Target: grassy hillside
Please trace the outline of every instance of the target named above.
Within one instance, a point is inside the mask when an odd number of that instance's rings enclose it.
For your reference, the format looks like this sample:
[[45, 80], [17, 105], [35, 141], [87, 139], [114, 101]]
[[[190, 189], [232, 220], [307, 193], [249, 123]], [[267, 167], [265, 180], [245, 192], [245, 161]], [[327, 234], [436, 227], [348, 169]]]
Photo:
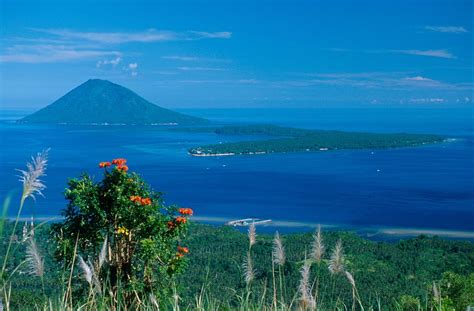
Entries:
[[[474, 281], [474, 245], [470, 242], [446, 240], [422, 236], [394, 243], [369, 241], [347, 232], [323, 232], [325, 251], [321, 265], [313, 262], [311, 266], [311, 280], [318, 278], [320, 289], [320, 303], [323, 310], [330, 310], [337, 304], [350, 307], [352, 303], [352, 295], [351, 286], [344, 275], [332, 275], [327, 267], [332, 251], [337, 240], [341, 239], [343, 247], [345, 269], [353, 275], [364, 309], [377, 308], [379, 303], [382, 310], [400, 309], [409, 310], [410, 301], [418, 302], [422, 309], [431, 304], [433, 299], [433, 281], [443, 285], [443, 279], [452, 277], [465, 278], [471, 273], [471, 283]], [[243, 305], [256, 307], [262, 304], [271, 307], [273, 298], [272, 261], [273, 235], [257, 234], [256, 242], [251, 251], [255, 273], [255, 278], [251, 286], [251, 294], [247, 301], [241, 301], [248, 288], [244, 278], [245, 270], [242, 265], [249, 247], [247, 235], [229, 227], [216, 227], [195, 223], [191, 226], [189, 234], [183, 242], [190, 250], [187, 268], [176, 280], [176, 291], [180, 297], [179, 305], [184, 308], [196, 309], [196, 297], [201, 297], [207, 310], [215, 307], [222, 310], [231, 309], [242, 309]], [[282, 269], [282, 276], [284, 291], [283, 298], [288, 304], [292, 301], [297, 304], [296, 298], [304, 259], [311, 257], [313, 238], [312, 233], [282, 235], [282, 241], [285, 249], [286, 261]], [[45, 224], [37, 229], [35, 234], [41, 252], [45, 255], [46, 267], [44, 283], [46, 296], [55, 297], [66, 285], [62, 274], [69, 272], [52, 260], [54, 247], [49, 238], [49, 225]], [[23, 276], [13, 279], [11, 303], [15, 307], [22, 306], [23, 310], [43, 300], [41, 279], [26, 275], [23, 271]], [[21, 263], [25, 256], [25, 243], [16, 243], [19, 251], [8, 265], [12, 267]], [[462, 287], [449, 298], [454, 303], [466, 303], [464, 299], [474, 299], [473, 295], [462, 298], [467, 289]], [[4, 253], [6, 244], [5, 236], [0, 244], [0, 254]], [[21, 240], [21, 229], [17, 235]], [[274, 267], [278, 279], [278, 268]], [[76, 289], [81, 283], [76, 283]]]

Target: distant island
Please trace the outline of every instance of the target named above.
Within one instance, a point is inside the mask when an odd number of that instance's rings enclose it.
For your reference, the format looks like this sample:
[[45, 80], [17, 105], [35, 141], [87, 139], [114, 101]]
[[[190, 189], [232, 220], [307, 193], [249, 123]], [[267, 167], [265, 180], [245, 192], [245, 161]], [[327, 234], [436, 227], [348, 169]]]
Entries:
[[382, 149], [387, 148], [410, 147], [442, 142], [446, 139], [440, 135], [396, 133], [392, 134], [334, 131], [302, 129], [269, 125], [237, 125], [235, 126], [209, 127], [199, 127], [178, 129], [182, 131], [205, 132], [210, 132], [222, 135], [252, 135], [268, 137], [263, 139], [249, 141], [233, 142], [200, 146], [190, 149], [189, 152], [192, 156], [215, 156], [248, 155], [274, 153], [297, 152], [309, 152], [324, 151], [344, 149]]
[[106, 80], [95, 79], [91, 79], [72, 90], [48, 106], [18, 121], [22, 123], [42, 123], [65, 124], [136, 125], [193, 125], [204, 124], [208, 122], [207, 120], [175, 112], [158, 106], [150, 102], [128, 89], [124, 87]]

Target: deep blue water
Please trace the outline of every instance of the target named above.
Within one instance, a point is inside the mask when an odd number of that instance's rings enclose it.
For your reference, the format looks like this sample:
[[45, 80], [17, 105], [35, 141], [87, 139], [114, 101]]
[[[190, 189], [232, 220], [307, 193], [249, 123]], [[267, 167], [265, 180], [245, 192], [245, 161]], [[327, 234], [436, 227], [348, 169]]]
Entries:
[[[249, 138], [218, 136], [213, 134], [169, 132], [160, 127], [21, 125], [5, 121], [0, 122], [0, 197], [4, 197], [13, 190], [19, 195], [20, 187], [15, 169], [24, 167], [30, 156], [43, 149], [50, 147], [50, 162], [45, 180], [48, 187], [45, 191], [46, 198], [38, 198], [35, 204], [28, 204], [24, 214], [57, 215], [66, 203], [62, 196], [68, 177], [75, 177], [85, 171], [100, 178], [101, 172], [96, 163], [118, 157], [127, 157], [131, 170], [137, 171], [157, 190], [165, 192], [166, 203], [193, 207], [198, 217], [221, 217], [230, 219], [254, 217], [303, 222], [370, 227], [403, 227], [474, 231], [474, 144], [471, 109], [368, 109], [347, 109], [279, 110], [234, 110], [222, 109], [185, 111], [221, 122], [261, 122], [312, 128], [366, 131], [437, 133], [460, 139], [454, 142], [414, 148], [375, 150], [280, 154], [252, 156], [198, 158], [189, 156], [185, 150], [196, 145]], [[16, 212], [13, 205], [8, 213], [13, 216]], [[12, 116], [3, 112], [4, 119]]]

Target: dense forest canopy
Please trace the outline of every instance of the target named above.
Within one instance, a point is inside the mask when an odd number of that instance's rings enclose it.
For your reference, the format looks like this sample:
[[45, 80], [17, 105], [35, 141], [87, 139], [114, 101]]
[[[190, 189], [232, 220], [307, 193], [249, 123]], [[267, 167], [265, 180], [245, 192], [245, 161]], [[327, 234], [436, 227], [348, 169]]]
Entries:
[[269, 125], [235, 125], [233, 126], [192, 128], [180, 130], [211, 132], [221, 135], [249, 135], [268, 136], [268, 139], [264, 139], [236, 142], [231, 142], [201, 146], [189, 149], [190, 154], [195, 155], [211, 155], [236, 154], [234, 155], [286, 152], [298, 152], [321, 151], [344, 149], [380, 149], [385, 148], [408, 147], [440, 142], [445, 139], [440, 135], [421, 134], [395, 133], [369, 133], [302, 129]]
[[[345, 266], [353, 275], [364, 304], [376, 307], [379, 300], [383, 310], [392, 309], [403, 301], [412, 299], [423, 304], [432, 296], [433, 281], [442, 283], [443, 280], [458, 280], [460, 286], [450, 299], [455, 303], [465, 304], [465, 299], [474, 299], [466, 293], [474, 283], [474, 243], [467, 241], [446, 240], [435, 237], [422, 236], [396, 242], [377, 242], [368, 240], [347, 232], [323, 232], [326, 250], [325, 261], [330, 259], [330, 252], [337, 240], [341, 239], [345, 255]], [[176, 285], [183, 305], [192, 305], [204, 286], [207, 295], [223, 304], [236, 307], [240, 303], [236, 294], [244, 291], [246, 286], [243, 276], [242, 264], [248, 245], [247, 235], [229, 227], [218, 227], [193, 223], [188, 236], [181, 242], [189, 247], [189, 260], [187, 270], [177, 278]], [[284, 268], [285, 286], [288, 292], [286, 298], [291, 300], [299, 281], [301, 268], [305, 258], [311, 252], [312, 232], [281, 235], [287, 258]], [[260, 297], [264, 290], [271, 291], [272, 265], [272, 235], [259, 233], [252, 249], [254, 261], [255, 277], [252, 290], [256, 297]], [[47, 295], [54, 294], [63, 285], [61, 277], [63, 270], [52, 260], [55, 247], [51, 241], [49, 224], [44, 224], [37, 229], [35, 233], [39, 248], [45, 255], [47, 271], [45, 271], [45, 290]], [[40, 279], [24, 277], [18, 277], [13, 280], [12, 300], [15, 305], [31, 306], [42, 298]], [[321, 290], [328, 291], [333, 280], [338, 290], [325, 299], [335, 299], [338, 295], [345, 303], [350, 305], [351, 295], [350, 286], [343, 276], [333, 279], [326, 267], [313, 265], [312, 274], [320, 273]], [[19, 251], [10, 260], [9, 266], [13, 267], [23, 260], [25, 247], [21, 242], [22, 233], [19, 227], [17, 234]], [[4, 254], [7, 239], [4, 235], [0, 248], [0, 254]], [[267, 298], [271, 300], [271, 294]]]

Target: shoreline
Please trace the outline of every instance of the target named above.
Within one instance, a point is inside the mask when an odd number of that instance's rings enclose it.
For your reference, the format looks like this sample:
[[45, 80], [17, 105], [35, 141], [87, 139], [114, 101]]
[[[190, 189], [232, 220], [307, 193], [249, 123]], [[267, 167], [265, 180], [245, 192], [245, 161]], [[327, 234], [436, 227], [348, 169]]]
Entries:
[[[345, 231], [352, 232], [362, 237], [373, 240], [382, 239], [392, 239], [397, 240], [405, 238], [413, 238], [421, 235], [434, 236], [447, 239], [458, 239], [474, 241], [474, 230], [455, 230], [435, 228], [399, 227], [395, 226], [356, 226], [348, 224], [328, 223], [320, 223], [278, 219], [274, 219], [271, 223], [267, 224], [257, 225], [257, 229], [265, 233], [269, 233], [279, 229], [285, 230], [289, 233], [300, 233], [314, 230], [320, 225], [323, 230], [330, 231]], [[191, 220], [197, 223], [224, 226], [229, 226], [225, 224], [239, 217], [201, 216], [193, 216]], [[44, 215], [33, 218], [42, 223], [60, 221], [64, 218], [62, 216]], [[19, 222], [31, 221], [31, 216], [24, 216], [19, 218]], [[14, 221], [16, 217], [7, 217], [7, 220]], [[242, 228], [246, 230], [247, 226], [236, 227], [230, 226], [237, 229]]]
[[411, 148], [415, 148], [446, 143], [453, 143], [462, 140], [461, 138], [446, 138], [441, 141], [437, 142], [425, 142], [415, 145], [397, 147], [377, 148], [370, 148], [348, 149], [342, 148], [340, 149], [336, 148], [332, 149], [326, 148], [320, 148], [316, 150], [307, 149], [303, 150], [288, 151], [282, 152], [277, 151], [275, 152], [260, 151], [240, 153], [231, 152], [221, 153], [204, 153], [188, 152], [189, 155], [196, 157], [207, 157], [230, 156], [239, 156], [256, 155], [273, 154], [296, 153], [305, 153], [309, 152], [313, 153], [329, 151], [339, 151], [343, 150], [347, 151], [363, 150], [383, 150], [394, 149]]

